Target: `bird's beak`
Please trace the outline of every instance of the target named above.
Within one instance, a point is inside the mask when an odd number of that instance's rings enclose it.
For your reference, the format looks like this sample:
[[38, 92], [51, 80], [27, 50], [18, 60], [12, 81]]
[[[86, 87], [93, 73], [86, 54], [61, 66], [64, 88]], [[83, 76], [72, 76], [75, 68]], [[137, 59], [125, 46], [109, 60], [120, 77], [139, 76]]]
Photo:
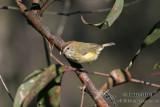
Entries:
[[65, 53], [62, 51], [61, 50], [59, 54], [62, 55]]

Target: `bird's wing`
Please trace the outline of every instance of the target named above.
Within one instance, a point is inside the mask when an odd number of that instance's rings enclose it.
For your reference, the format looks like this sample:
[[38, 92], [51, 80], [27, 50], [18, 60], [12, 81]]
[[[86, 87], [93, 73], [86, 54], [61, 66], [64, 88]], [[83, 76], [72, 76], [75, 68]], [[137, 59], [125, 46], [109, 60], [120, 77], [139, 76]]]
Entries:
[[81, 44], [77, 47], [80, 47], [76, 50], [81, 54], [84, 55], [88, 53], [88, 52], [92, 52], [93, 51], [99, 47], [102, 46], [94, 43], [79, 43]]

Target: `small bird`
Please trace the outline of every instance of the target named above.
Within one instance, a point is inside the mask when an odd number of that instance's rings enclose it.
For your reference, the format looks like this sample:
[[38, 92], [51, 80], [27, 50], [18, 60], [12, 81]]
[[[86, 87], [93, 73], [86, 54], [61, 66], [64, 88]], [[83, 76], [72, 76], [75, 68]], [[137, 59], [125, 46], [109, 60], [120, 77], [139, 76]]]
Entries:
[[94, 43], [88, 43], [73, 41], [68, 41], [70, 42], [66, 42], [62, 48], [62, 52], [60, 52], [61, 56], [63, 54], [70, 60], [76, 63], [82, 64], [83, 63], [90, 63], [98, 58], [98, 56], [100, 53], [104, 48], [105, 47], [114, 45], [116, 44], [112, 42], [110, 43], [106, 43], [101, 45]]

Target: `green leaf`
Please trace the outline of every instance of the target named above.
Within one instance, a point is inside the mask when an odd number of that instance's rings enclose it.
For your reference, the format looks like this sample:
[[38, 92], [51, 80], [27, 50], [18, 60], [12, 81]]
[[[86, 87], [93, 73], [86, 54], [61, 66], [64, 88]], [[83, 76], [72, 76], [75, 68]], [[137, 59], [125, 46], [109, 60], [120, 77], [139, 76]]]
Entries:
[[144, 47], [145, 46], [149, 45], [153, 43], [160, 38], [160, 22], [156, 23], [158, 24], [155, 24], [149, 33], [149, 34], [145, 39], [143, 42]]
[[[62, 77], [61, 73], [57, 75], [44, 89], [40, 92], [38, 96], [38, 100], [37, 107], [59, 107], [60, 103], [60, 94], [61, 86], [60, 88], [61, 81], [61, 77]], [[57, 70], [62, 72], [62, 69]]]
[[119, 16], [122, 11], [124, 3], [124, 0], [116, 0], [114, 5], [110, 12], [104, 21], [100, 23], [95, 24], [91, 23], [89, 23], [85, 20], [84, 19], [81, 15], [81, 18], [83, 23], [86, 24], [97, 27], [104, 30], [105, 29], [106, 29], [111, 26], [114, 22]]
[[16, 92], [16, 96], [14, 102], [14, 107], [21, 107], [21, 105], [26, 97], [27, 95], [27, 93], [31, 88], [34, 84], [34, 82], [38, 79], [40, 75], [43, 71], [44, 70], [36, 70], [36, 71], [30, 74], [24, 81], [20, 86], [18, 89], [17, 94]]
[[61, 77], [63, 73], [63, 67], [58, 65], [51, 65], [51, 66], [47, 68], [42, 70], [38, 70], [30, 74], [24, 81], [20, 86], [17, 91], [14, 103], [14, 107], [22, 107], [20, 106], [27, 107], [29, 105], [32, 100], [39, 92], [47, 87], [49, 83], [51, 83], [53, 80], [56, 84], [56, 85], [54, 84], [53, 83], [51, 88], [50, 86], [51, 89], [55, 85], [56, 88], [57, 86], [57, 83], [60, 83], [60, 79], [56, 82], [57, 78], [62, 78]]
[[145, 39], [141, 45], [141, 46], [138, 50], [133, 58], [130, 62], [128, 66], [127, 65], [126, 70], [129, 70], [135, 60], [140, 53], [142, 49], [149, 45], [153, 43], [160, 38], [160, 21], [157, 23], [156, 23], [150, 31], [148, 35]]
[[[38, 98], [37, 107], [59, 107], [60, 103], [60, 93], [61, 87], [57, 85], [58, 86], [54, 86], [50, 88], [50, 86], [49, 84], [46, 88], [39, 93]], [[55, 82], [50, 82], [53, 83]]]

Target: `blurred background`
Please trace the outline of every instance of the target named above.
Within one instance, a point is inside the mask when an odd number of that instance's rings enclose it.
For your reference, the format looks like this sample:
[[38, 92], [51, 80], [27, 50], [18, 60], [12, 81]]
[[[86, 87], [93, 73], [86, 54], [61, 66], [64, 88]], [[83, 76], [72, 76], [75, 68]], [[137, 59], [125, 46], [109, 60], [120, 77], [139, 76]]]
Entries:
[[[138, 3], [124, 8], [120, 16], [114, 23], [112, 26], [105, 30], [101, 30], [97, 28], [83, 24], [80, 18], [81, 14], [77, 14], [69, 16], [62, 35], [61, 36], [64, 41], [76, 40], [77, 41], [96, 43], [101, 44], [109, 42], [115, 42], [117, 46], [108, 47], [103, 50], [98, 59], [88, 66], [88, 70], [93, 72], [94, 71], [99, 72], [108, 73], [113, 70], [119, 68], [126, 68], [140, 46], [142, 42], [147, 35], [152, 26], [160, 20], [160, 0], [141, 0]], [[0, 9], [0, 72], [12, 95], [15, 96], [18, 86], [22, 83], [24, 78], [32, 72], [38, 69], [47, 67], [47, 64], [43, 44], [43, 40], [41, 35], [28, 24], [24, 17], [19, 11], [11, 10], [6, 10]], [[149, 82], [160, 84], [159, 76], [152, 76], [150, 75], [160, 69], [153, 70], [153, 65], [159, 61], [160, 61], [160, 39], [154, 43], [143, 49], [140, 55], [138, 56], [130, 70], [132, 77], [140, 80], [151, 81]], [[62, 82], [61, 103], [61, 107], [77, 107], [80, 105], [81, 97], [81, 91], [78, 87], [83, 85], [77, 76], [74, 72], [66, 72], [63, 77]], [[116, 100], [125, 99], [137, 100], [139, 102], [133, 103], [117, 103], [118, 107], [133, 107], [138, 106], [140, 101], [145, 99], [148, 96], [136, 97], [129, 97], [124, 96], [124, 93], [151, 93], [157, 89], [157, 88], [152, 87], [141, 84], [131, 83], [127, 83], [113, 88], [109, 92], [111, 95], [116, 96]], [[115, 0], [71, 0], [71, 5], [69, 11], [82, 10], [95, 10], [108, 8], [113, 6]], [[51, 29], [55, 35], [62, 16], [58, 15], [44, 14], [43, 19], [44, 23]], [[100, 22], [104, 20], [108, 13], [108, 12], [100, 13], [82, 14], [88, 22], [96, 23]], [[0, 81], [0, 107], [11, 107], [13, 103], [7, 94]], [[49, 7], [46, 11], [51, 12], [63, 12], [64, 2], [54, 1]], [[102, 86], [107, 79], [104, 77], [89, 74], [89, 76], [98, 89]], [[91, 107], [95, 104], [90, 96], [86, 92], [84, 100], [84, 107]], [[152, 105], [155, 107], [158, 107], [160, 102], [160, 94], [158, 93], [149, 100], [154, 101], [158, 99], [159, 103], [151, 102], [153, 103], [147, 103], [143, 106], [148, 107]], [[9, 6], [16, 6], [15, 2], [10, 0], [0, 0], [0, 5]], [[68, 64], [64, 57], [59, 55], [59, 53], [54, 47], [53, 53], [56, 57], [67, 65]], [[26, 4], [29, 8], [31, 5], [31, 0], [27, 0]], [[125, 0], [125, 3], [129, 3], [136, 0]], [[110, 100], [106, 98], [108, 103], [113, 106]], [[53, 59], [51, 63], [56, 63]]]

